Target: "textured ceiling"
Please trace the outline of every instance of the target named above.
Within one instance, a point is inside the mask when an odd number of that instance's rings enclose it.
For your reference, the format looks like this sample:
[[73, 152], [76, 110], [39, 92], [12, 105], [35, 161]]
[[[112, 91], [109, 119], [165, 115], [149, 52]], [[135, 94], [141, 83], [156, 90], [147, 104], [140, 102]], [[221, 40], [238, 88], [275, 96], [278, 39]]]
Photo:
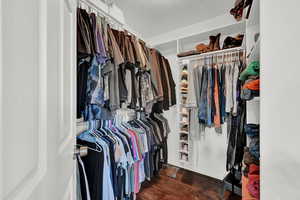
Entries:
[[131, 28], [142, 35], [146, 39], [179, 28], [203, 21], [214, 17], [220, 15], [227, 13], [234, 3], [234, 0], [115, 0], [116, 5], [121, 8], [124, 13], [126, 21]]

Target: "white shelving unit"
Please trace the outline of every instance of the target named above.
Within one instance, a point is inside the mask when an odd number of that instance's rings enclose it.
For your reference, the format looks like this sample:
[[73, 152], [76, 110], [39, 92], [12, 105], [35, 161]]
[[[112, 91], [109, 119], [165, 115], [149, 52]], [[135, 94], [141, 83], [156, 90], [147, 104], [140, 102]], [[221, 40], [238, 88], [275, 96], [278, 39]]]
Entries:
[[[253, 61], [259, 61], [260, 59], [260, 40], [261, 42], [260, 35], [257, 41], [255, 41], [255, 34], [260, 33], [260, 24], [259, 7], [260, 1], [258, 0], [253, 0], [253, 3], [249, 18], [246, 22], [246, 32], [247, 38], [246, 36], [247, 52], [248, 56], [247, 57], [247, 64], [251, 63]], [[247, 101], [247, 123], [252, 123], [259, 124], [260, 116], [260, 99], [261, 98], [257, 97], [250, 101]]]
[[[260, 0], [253, 0], [253, 3], [249, 19], [246, 22], [246, 32], [247, 38], [246, 36], [247, 54], [247, 64], [251, 63], [253, 61], [260, 61], [260, 40], [261, 42], [260, 35], [256, 42], [255, 39], [255, 35], [260, 33], [260, 18], [259, 14], [260, 6], [259, 8], [260, 2]], [[255, 97], [255, 98], [249, 101], [247, 101], [247, 109], [246, 113], [247, 123], [250, 124], [260, 124], [260, 97]], [[250, 139], [247, 135], [247, 145], [248, 147], [250, 143]], [[246, 186], [242, 184], [243, 190], [247, 190]]]
[[[220, 27], [212, 30], [208, 30], [192, 35], [180, 38], [158, 45], [157, 49], [176, 49], [178, 53], [194, 49], [196, 44], [203, 42], [208, 44], [209, 43], [208, 39], [210, 35], [215, 35], [221, 32], [220, 45], [222, 49], [224, 39], [228, 36], [235, 36], [239, 33], [245, 34], [246, 28], [246, 21], [241, 22], [233, 23], [227, 26]], [[181, 132], [179, 129], [179, 162], [182, 167], [190, 170], [197, 171], [191, 160], [195, 159], [193, 154], [189, 152], [190, 143], [191, 141], [189, 136], [189, 132]], [[180, 71], [178, 79], [178, 83], [181, 84], [182, 75], [181, 77], [182, 67], [190, 61], [194, 59], [197, 59], [202, 56], [206, 56], [210, 54], [222, 53], [234, 51], [242, 49], [245, 49], [245, 41], [242, 46], [236, 48], [228, 49], [205, 53], [203, 54], [190, 56], [181, 58], [177, 58], [177, 61], [180, 68]], [[179, 110], [178, 117], [180, 129], [183, 125], [187, 125], [189, 128], [189, 123], [182, 123], [182, 117], [187, 115], [182, 115], [180, 111], [183, 108], [190, 109], [194, 108], [192, 106], [182, 102], [182, 98], [188, 95], [181, 94], [180, 85], [178, 91], [179, 95], [179, 99], [178, 110]], [[181, 156], [183, 154], [187, 155], [188, 160], [183, 160]], [[187, 135], [188, 139], [186, 140], [181, 139], [182, 135]], [[188, 145], [187, 150], [182, 150], [183, 145]]]
[[[189, 75], [188, 73], [183, 76], [182, 71], [185, 70], [188, 72], [188, 63], [182, 63], [180, 66], [180, 71], [178, 79], [179, 84], [178, 91], [180, 101], [179, 112], [179, 142], [178, 159], [182, 166], [187, 166], [190, 164], [189, 145], [189, 123], [190, 113], [188, 109], [186, 102], [182, 99], [187, 99], [187, 95], [181, 90], [182, 85], [181, 85], [183, 78], [188, 84]], [[187, 130], [183, 130], [183, 127], [187, 128]], [[187, 110], [183, 112], [182, 113], [183, 109]], [[189, 87], [187, 84], [187, 88]]]

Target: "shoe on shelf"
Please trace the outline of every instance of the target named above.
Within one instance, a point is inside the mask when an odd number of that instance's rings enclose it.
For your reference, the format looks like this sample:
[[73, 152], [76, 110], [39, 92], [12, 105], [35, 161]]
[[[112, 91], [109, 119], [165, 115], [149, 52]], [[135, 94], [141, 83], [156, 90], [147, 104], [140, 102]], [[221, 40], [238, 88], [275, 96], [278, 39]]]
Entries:
[[182, 146], [182, 150], [187, 152], [188, 150], [188, 144], [183, 144]]
[[182, 99], [181, 103], [184, 104], [186, 104], [187, 98], [188, 97], [183, 96]]
[[180, 112], [181, 116], [182, 115], [188, 116], [189, 114], [188, 109], [186, 108], [182, 108]]
[[181, 153], [181, 157], [180, 155], [181, 160], [186, 161], [188, 161], [188, 155], [184, 153]]
[[220, 49], [220, 39], [221, 33], [217, 34], [215, 37], [214, 35], [215, 39], [214, 46], [213, 47], [213, 51], [221, 50]]
[[236, 0], [234, 6], [235, 7], [230, 10], [230, 14], [234, 16], [234, 17], [237, 21], [241, 21], [243, 16], [243, 12], [245, 3], [245, 0]]
[[181, 91], [186, 92], [188, 91], [188, 87], [181, 87]]
[[188, 88], [188, 81], [186, 80], [181, 80], [181, 87]]
[[231, 48], [240, 47], [242, 45], [244, 36], [243, 34], [239, 34], [235, 37], [233, 37], [229, 36], [225, 38], [223, 45], [223, 49], [227, 49]]
[[197, 52], [201, 53], [205, 53], [209, 51], [209, 46], [203, 43], [199, 43], [201, 44], [196, 45], [196, 47], [195, 47], [197, 51]]
[[182, 124], [188, 124], [188, 118], [185, 116], [183, 116], [181, 121], [179, 122]]
[[181, 76], [184, 77], [188, 76], [188, 72], [185, 68], [185, 70], [182, 70]]

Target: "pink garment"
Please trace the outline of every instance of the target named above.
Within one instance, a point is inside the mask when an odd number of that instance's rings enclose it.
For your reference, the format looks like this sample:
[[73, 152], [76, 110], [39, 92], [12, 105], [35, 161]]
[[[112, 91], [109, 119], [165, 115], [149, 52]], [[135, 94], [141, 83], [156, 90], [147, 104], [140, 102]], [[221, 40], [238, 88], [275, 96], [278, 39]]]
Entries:
[[250, 194], [257, 199], [259, 199], [260, 195], [260, 190], [259, 175], [248, 175], [249, 179], [249, 182], [247, 187]]
[[133, 149], [135, 156], [134, 169], [134, 193], [138, 193], [140, 189], [140, 185], [139, 181], [140, 171], [139, 173], [140, 167], [140, 161], [142, 158], [142, 156], [139, 147], [138, 142], [138, 138], [135, 131], [128, 129], [128, 133], [132, 136], [131, 139], [132, 140], [135, 147]]
[[138, 160], [138, 154], [137, 147], [137, 143], [135, 135], [133, 131], [128, 129], [128, 133], [131, 135], [131, 139], [130, 137], [132, 144], [132, 148], [134, 155], [134, 160]]
[[249, 181], [247, 177], [243, 176], [242, 179], [242, 200], [256, 200], [256, 198], [252, 197], [252, 196], [249, 192], [248, 188], [247, 188]]
[[141, 161], [138, 161], [134, 163], [134, 193], [138, 193], [140, 188], [139, 187], [139, 162]]
[[128, 130], [132, 132], [131, 133], [134, 137], [136, 141], [138, 157], [138, 160], [142, 159], [142, 153], [140, 148], [141, 146], [139, 138], [137, 135], [139, 133], [134, 132], [136, 131], [130, 130]]
[[248, 179], [249, 177], [249, 182], [247, 186], [248, 190], [251, 195], [257, 199], [261, 198], [260, 197], [260, 179], [259, 170], [259, 166], [254, 164], [250, 164], [249, 168]]

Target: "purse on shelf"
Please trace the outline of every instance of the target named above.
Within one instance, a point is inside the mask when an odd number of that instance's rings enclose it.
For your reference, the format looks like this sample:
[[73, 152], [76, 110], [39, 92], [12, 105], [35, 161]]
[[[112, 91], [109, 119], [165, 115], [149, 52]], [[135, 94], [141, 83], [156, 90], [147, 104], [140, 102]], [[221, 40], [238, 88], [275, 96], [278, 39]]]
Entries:
[[247, 20], [249, 17], [253, 2], [253, 0], [236, 0], [235, 4], [234, 5], [234, 9], [233, 7], [230, 11], [230, 14], [234, 16], [234, 18], [238, 21], [242, 20], [244, 9], [246, 9], [248, 7], [247, 13], [245, 17]]

